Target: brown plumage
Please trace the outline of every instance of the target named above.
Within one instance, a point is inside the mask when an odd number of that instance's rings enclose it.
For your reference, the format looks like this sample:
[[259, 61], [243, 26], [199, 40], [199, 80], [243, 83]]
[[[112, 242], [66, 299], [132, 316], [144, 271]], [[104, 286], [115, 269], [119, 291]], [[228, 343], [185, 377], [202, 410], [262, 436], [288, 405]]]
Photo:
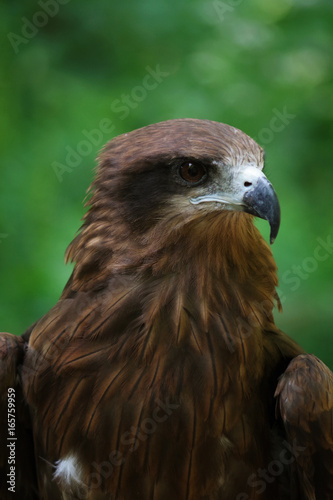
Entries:
[[[2, 333], [0, 376], [3, 417], [7, 387], [17, 387], [25, 420], [19, 428], [34, 440], [19, 458], [17, 468], [34, 452], [38, 483], [34, 479], [34, 471], [20, 479], [20, 498], [112, 500], [207, 500], [290, 499], [327, 500], [333, 497], [333, 374], [315, 356], [304, 354], [301, 348], [275, 326], [272, 312], [275, 302], [278, 306], [276, 266], [269, 248], [252, 222], [255, 214], [270, 222], [272, 242], [277, 234], [280, 214], [276, 195], [263, 173], [263, 151], [251, 138], [233, 127], [209, 121], [186, 119], [160, 123], [117, 137], [107, 144], [101, 153], [87, 213], [80, 232], [68, 248], [66, 258], [76, 263], [72, 275], [55, 307], [18, 339]], [[3, 487], [1, 498], [12, 498]], [[0, 455], [2, 468], [6, 457]]]

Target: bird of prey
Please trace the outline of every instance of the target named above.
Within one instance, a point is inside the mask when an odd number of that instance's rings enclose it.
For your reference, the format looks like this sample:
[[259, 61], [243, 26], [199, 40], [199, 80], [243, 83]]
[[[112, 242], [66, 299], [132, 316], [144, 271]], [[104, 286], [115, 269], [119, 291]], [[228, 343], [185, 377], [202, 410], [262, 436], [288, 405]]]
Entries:
[[[57, 304], [19, 338], [4, 332], [0, 343], [1, 499], [80, 500], [323, 500], [333, 499], [333, 374], [316, 356], [307, 353], [275, 325], [272, 310], [278, 304], [276, 266], [269, 246], [254, 225], [254, 217], [266, 218], [271, 227], [270, 242], [278, 235], [280, 211], [277, 195], [263, 172], [264, 154], [260, 146], [243, 132], [231, 126], [206, 120], [178, 119], [151, 125], [114, 138], [102, 150], [83, 225], [66, 252], [66, 260], [74, 262], [73, 272]], [[10, 430], [7, 404], [15, 395], [15, 442]], [[8, 463], [13, 449], [16, 453], [13, 471]]]

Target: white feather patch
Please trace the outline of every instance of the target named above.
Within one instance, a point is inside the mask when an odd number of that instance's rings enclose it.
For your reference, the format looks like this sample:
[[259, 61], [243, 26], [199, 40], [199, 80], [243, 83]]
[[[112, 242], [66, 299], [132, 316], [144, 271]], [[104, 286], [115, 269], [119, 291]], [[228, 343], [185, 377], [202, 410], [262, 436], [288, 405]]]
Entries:
[[56, 462], [56, 470], [54, 474], [54, 479], [55, 479], [65, 485], [70, 486], [74, 486], [82, 483], [82, 470], [78, 462], [77, 458], [73, 455], [68, 455], [68, 456]]

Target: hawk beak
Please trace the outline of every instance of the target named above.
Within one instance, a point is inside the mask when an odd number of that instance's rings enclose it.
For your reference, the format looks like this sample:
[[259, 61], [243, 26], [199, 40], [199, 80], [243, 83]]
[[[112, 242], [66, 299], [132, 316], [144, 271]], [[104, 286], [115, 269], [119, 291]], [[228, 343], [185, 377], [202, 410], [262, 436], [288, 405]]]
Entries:
[[[207, 203], [215, 208], [236, 211], [242, 211], [267, 220], [269, 222], [271, 230], [270, 235], [270, 243], [272, 244], [277, 236], [280, 224], [280, 207], [278, 199], [273, 187], [261, 170], [253, 166], [247, 166], [244, 168], [240, 168], [238, 172], [232, 176], [228, 173], [218, 188], [199, 196], [191, 198], [191, 203], [195, 205], [205, 204]], [[228, 187], [221, 189], [222, 185]]]
[[271, 231], [270, 232], [270, 243], [272, 244], [276, 238], [279, 228], [281, 215], [279, 202], [273, 187], [266, 177], [260, 177], [254, 187], [248, 190], [243, 197], [244, 211], [260, 218], [265, 219], [269, 222]]

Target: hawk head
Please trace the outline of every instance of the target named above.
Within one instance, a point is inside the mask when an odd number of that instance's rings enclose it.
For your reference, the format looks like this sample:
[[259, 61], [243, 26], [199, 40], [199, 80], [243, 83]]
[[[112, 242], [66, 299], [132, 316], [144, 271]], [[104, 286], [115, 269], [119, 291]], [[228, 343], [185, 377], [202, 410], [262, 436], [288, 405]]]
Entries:
[[271, 228], [270, 241], [273, 242], [278, 232], [280, 221], [280, 208], [274, 189], [263, 173], [264, 155], [262, 148], [246, 134], [232, 126], [207, 120], [187, 119], [177, 119], [154, 124], [119, 136], [107, 143], [100, 155], [96, 178], [91, 187], [92, 195], [89, 201], [90, 208], [80, 233], [68, 248], [67, 258], [80, 263], [80, 269], [86, 273], [106, 266], [110, 267], [138, 266], [139, 261], [152, 261], [163, 248], [175, 246], [183, 237], [183, 246], [189, 234], [193, 241], [199, 241], [203, 234], [210, 235], [212, 227], [216, 236], [223, 221], [226, 226], [232, 222], [236, 233], [246, 232], [254, 215], [268, 220]]

